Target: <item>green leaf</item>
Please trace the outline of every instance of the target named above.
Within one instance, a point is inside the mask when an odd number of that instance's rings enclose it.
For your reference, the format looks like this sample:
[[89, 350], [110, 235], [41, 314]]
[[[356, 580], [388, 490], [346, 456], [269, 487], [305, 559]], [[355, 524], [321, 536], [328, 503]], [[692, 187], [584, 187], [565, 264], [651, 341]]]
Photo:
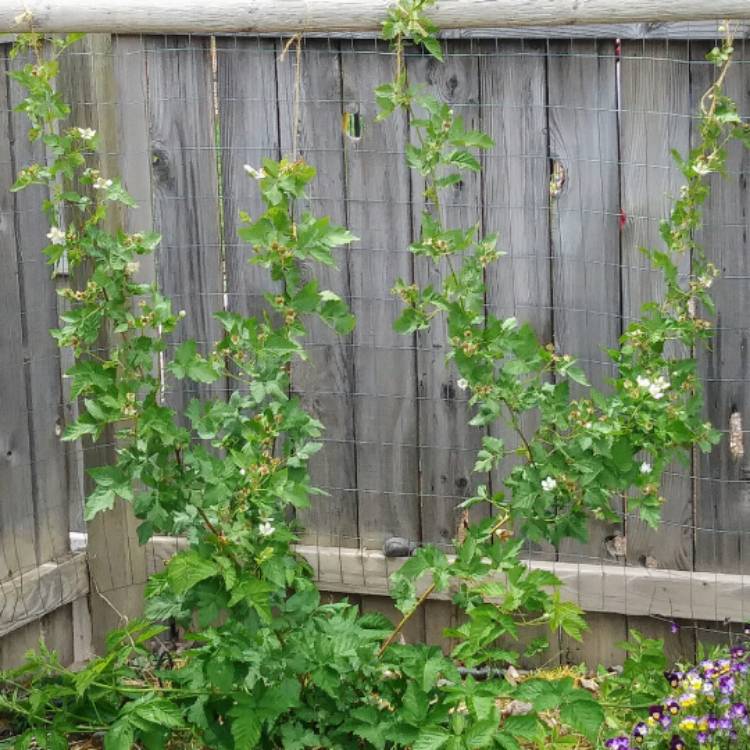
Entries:
[[593, 742], [595, 742], [605, 718], [603, 709], [596, 701], [586, 696], [579, 700], [567, 702], [561, 706], [560, 717], [563, 722], [586, 737]]
[[420, 41], [425, 48], [433, 57], [442, 62], [444, 59], [441, 43], [435, 37], [428, 37]]
[[197, 382], [208, 383], [214, 382], [218, 379], [223, 364], [215, 365], [197, 353], [197, 346], [195, 340], [188, 340], [179, 346], [175, 353], [173, 361], [168, 364], [168, 369], [179, 379], [189, 378]]
[[166, 569], [168, 583], [173, 591], [178, 594], [183, 594], [198, 583], [219, 573], [219, 569], [215, 562], [204, 557], [198, 552], [194, 550], [190, 550], [178, 554], [171, 558]]
[[104, 750], [131, 750], [134, 742], [134, 728], [130, 722], [123, 718], [115, 722], [107, 732], [104, 738]]
[[446, 744], [450, 737], [447, 731], [439, 727], [428, 727], [421, 729], [412, 747], [412, 750], [437, 750]]
[[229, 714], [232, 718], [231, 730], [232, 736], [235, 742], [235, 750], [245, 750], [257, 747], [261, 734], [262, 724], [253, 707], [245, 705], [239, 704], [230, 710]]

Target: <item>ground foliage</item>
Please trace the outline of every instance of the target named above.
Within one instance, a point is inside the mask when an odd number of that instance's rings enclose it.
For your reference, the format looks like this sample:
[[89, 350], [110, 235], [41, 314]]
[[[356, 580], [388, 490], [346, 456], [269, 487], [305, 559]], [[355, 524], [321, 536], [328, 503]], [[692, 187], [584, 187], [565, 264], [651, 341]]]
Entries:
[[[267, 295], [268, 313], [252, 318], [225, 311], [217, 314], [224, 336], [204, 350], [191, 340], [172, 348], [166, 344], [182, 317], [154, 285], [137, 281], [139, 258], [156, 251], [159, 236], [110, 230], [109, 209], [134, 204], [119, 180], [96, 169], [97, 134], [66, 123], [69, 109], [54, 86], [59, 56], [79, 35], [46, 44], [35, 32], [23, 35], [15, 48], [36, 58], [11, 75], [29, 92], [19, 109], [31, 119], [31, 139], [43, 141], [51, 158], [21, 170], [14, 190], [38, 183], [49, 187], [49, 263], [65, 258], [84, 283], [62, 292], [69, 303], [53, 336], [76, 355], [69, 374], [81, 416], [64, 431], [64, 440], [95, 439], [114, 429], [118, 446], [116, 463], [91, 470], [95, 488], [87, 500], [87, 519], [109, 509], [120, 499], [132, 503], [142, 543], [155, 534], [183, 535], [189, 546], [148, 582], [145, 618], [110, 634], [107, 652], [74, 674], [43, 648], [20, 669], [3, 674], [0, 701], [9, 747], [63, 748], [72, 739], [99, 733], [107, 750], [193, 746], [216, 748], [411, 748], [415, 750], [582, 746], [599, 742], [634, 713], [632, 686], [636, 680], [648, 705], [663, 692], [659, 643], [637, 639], [621, 677], [603, 672], [596, 682], [571, 669], [517, 680], [511, 672], [480, 681], [458, 667], [506, 667], [518, 657], [512, 644], [524, 627], [543, 624], [579, 638], [585, 624], [577, 607], [562, 600], [554, 575], [525, 567], [519, 557], [523, 541], [583, 538], [588, 517], [613, 518], [612, 501], [628, 491], [629, 505], [653, 526], [659, 522], [661, 472], [670, 461], [715, 443], [718, 434], [701, 420], [702, 396], [691, 351], [711, 330], [699, 311], [712, 309], [708, 288], [716, 273], [693, 238], [708, 190], [705, 176], [723, 169], [726, 142], [735, 137], [750, 145], [750, 132], [721, 88], [731, 57], [731, 40], [711, 53], [718, 78], [702, 102], [700, 145], [679, 161], [686, 183], [661, 231], [665, 250], [643, 250], [665, 277], [665, 297], [645, 306], [641, 320], [629, 326], [611, 357], [619, 372], [606, 392], [595, 390], [572, 358], [539, 341], [531, 327], [485, 311], [484, 269], [501, 258], [496, 236], [477, 237], [477, 227], [451, 228], [444, 223], [440, 194], [482, 164], [477, 154], [493, 146], [487, 135], [467, 129], [450, 108], [408, 82], [403, 50], [411, 43], [442, 59], [435, 28], [425, 15], [431, 0], [401, 0], [383, 26], [395, 52], [395, 78], [375, 91], [382, 119], [399, 110], [408, 112], [417, 140], [407, 148], [407, 161], [424, 178], [426, 207], [413, 253], [433, 259], [443, 272], [439, 286], [394, 285], [405, 306], [395, 328], [406, 334], [435, 325], [446, 325], [460, 387], [469, 389], [478, 429], [502, 419], [518, 436], [515, 447], [486, 436], [474, 469], [486, 474], [511, 453], [521, 458], [505, 479], [508, 498], [483, 486], [463, 507], [489, 502], [494, 515], [469, 525], [450, 557], [434, 546], [420, 547], [393, 578], [394, 598], [404, 617], [396, 627], [380, 614], [363, 614], [346, 602], [322, 605], [310, 568], [293, 550], [298, 531], [288, 511], [306, 507], [317, 492], [310, 484], [308, 461], [320, 449], [323, 426], [289, 395], [291, 363], [305, 358], [306, 321], [316, 316], [343, 335], [356, 324], [343, 299], [318, 285], [315, 264], [333, 265], [332, 249], [356, 241], [349, 231], [300, 208], [315, 171], [302, 161], [284, 159], [246, 167], [266, 206], [256, 219], [245, 215], [240, 235], [253, 249], [251, 261], [268, 270], [280, 291]], [[450, 633], [458, 644], [448, 657], [435, 647], [400, 642], [402, 627], [432, 592], [449, 590], [466, 619]], [[230, 397], [194, 399], [180, 416], [164, 402], [165, 375], [171, 380], [232, 384]], [[167, 618], [187, 629], [186, 647], [165, 659], [153, 649]], [[679, 278], [676, 259], [686, 252], [693, 258], [691, 276]], [[539, 427], [527, 436], [521, 426], [525, 412], [536, 414]], [[605, 709], [619, 713], [605, 722]]]

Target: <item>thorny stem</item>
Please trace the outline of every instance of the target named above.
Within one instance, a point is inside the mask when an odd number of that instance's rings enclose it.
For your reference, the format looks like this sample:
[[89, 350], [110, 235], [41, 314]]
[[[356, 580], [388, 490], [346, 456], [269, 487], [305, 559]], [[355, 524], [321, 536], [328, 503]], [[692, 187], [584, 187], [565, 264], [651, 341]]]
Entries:
[[[418, 598], [413, 608], [403, 616], [390, 635], [381, 646], [378, 652], [378, 658], [382, 657], [385, 652], [393, 643], [413, 616], [436, 589], [437, 583], [435, 579]], [[487, 536], [492, 537], [509, 521], [509, 515], [503, 514], [490, 529]]]

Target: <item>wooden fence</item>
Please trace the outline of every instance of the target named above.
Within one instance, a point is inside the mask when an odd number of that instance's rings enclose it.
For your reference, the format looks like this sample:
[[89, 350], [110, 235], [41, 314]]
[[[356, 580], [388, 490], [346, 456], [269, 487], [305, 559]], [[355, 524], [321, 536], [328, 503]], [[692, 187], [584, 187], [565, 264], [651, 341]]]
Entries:
[[[261, 208], [256, 187], [242, 167], [297, 150], [319, 170], [310, 198], [311, 209], [351, 228], [361, 240], [338, 255], [339, 269], [323, 272], [322, 282], [348, 300], [359, 321], [354, 332], [341, 340], [322, 326], [311, 326], [310, 361], [293, 371], [293, 388], [327, 427], [325, 447], [313, 463], [313, 481], [329, 493], [300, 516], [325, 589], [353, 596], [364, 609], [391, 610], [383, 596], [389, 561], [377, 552], [389, 536], [448, 545], [460, 522], [455, 507], [484, 478], [470, 472], [482, 432], [467, 425], [469, 410], [446, 358], [441, 330], [406, 338], [392, 331], [399, 305], [389, 292], [397, 278], [427, 282], [432, 272], [406, 249], [419, 227], [421, 184], [403, 163], [410, 125], [402, 116], [375, 124], [372, 89], [392, 74], [393, 58], [376, 40], [350, 37], [306, 39], [298, 75], [294, 50], [282, 57], [283, 39], [245, 36], [90, 36], [84, 49], [66, 55], [61, 84], [74, 106], [73, 123], [98, 129], [103, 140], [105, 174], [120, 174], [140, 208], [122, 219], [129, 231], [156, 226], [164, 238], [153, 267], [141, 267], [188, 315], [171, 345], [192, 337], [204, 346], [219, 333], [213, 313], [224, 308], [254, 314], [271, 286], [235, 233], [241, 208], [256, 216]], [[448, 203], [448, 221], [498, 233], [507, 256], [488, 272], [488, 310], [532, 322], [542, 339], [580, 358], [593, 383], [602, 387], [613, 371], [604, 351], [660, 285], [637, 248], [658, 242], [658, 225], [681, 181], [668, 150], [690, 148], [697, 102], [711, 80], [707, 40], [598, 38], [480, 38], [450, 40], [444, 65], [416, 53], [408, 58], [409, 74], [439, 94], [472, 126], [488, 131], [495, 141], [481, 174], [456, 185]], [[69, 553], [68, 531], [80, 532], [80, 467], [106, 460], [113, 447], [105, 442], [76, 454], [58, 443], [59, 426], [67, 419], [59, 356], [46, 330], [56, 324], [55, 286], [39, 255], [46, 231], [37, 208], [40, 193], [8, 194], [14, 172], [32, 157], [17, 114], [0, 122], [0, 232], [6, 252], [0, 253], [0, 299], [6, 322], [0, 333], [0, 580], [19, 607], [22, 574], [37, 582], [25, 586], [24, 620], [0, 602], [0, 634], [16, 631], [0, 643], [0, 661], [10, 662], [43, 631], [68, 662], [85, 654], [86, 586], [81, 553]], [[670, 470], [663, 491], [668, 500], [661, 530], [651, 532], [622, 506], [619, 524], [592, 524], [589, 542], [528, 549], [529, 563], [558, 569], [570, 595], [590, 610], [591, 631], [582, 645], [560, 636], [558, 660], [617, 662], [622, 656], [615, 646], [633, 629], [664, 636], [673, 618], [701, 619], [700, 628], [686, 627], [667, 644], [671, 654], [695, 652], [696, 640], [721, 637], [724, 619], [741, 622], [750, 611], [750, 593], [743, 584], [750, 562], [745, 546], [750, 530], [749, 463], [731, 459], [726, 438], [711, 454]], [[707, 418], [726, 433], [733, 412], [748, 420], [747, 334], [750, 330], [750, 156], [732, 148], [727, 180], [716, 180], [701, 236], [709, 255], [718, 264], [716, 337], [698, 359], [707, 390]], [[127, 508], [119, 507], [89, 528], [88, 544], [94, 641], [123, 614], [136, 613], [147, 573], [165, 557], [169, 541], [138, 549]], [[456, 616], [448, 601], [430, 601], [408, 636], [435, 641]], [[728, 87], [744, 115], [750, 114], [750, 47], [740, 40]], [[168, 400], [180, 410], [195, 395], [228, 393], [228, 383], [207, 387], [171, 383]], [[19, 99], [13, 84], [0, 89], [6, 111]], [[488, 479], [500, 487], [502, 470]]]

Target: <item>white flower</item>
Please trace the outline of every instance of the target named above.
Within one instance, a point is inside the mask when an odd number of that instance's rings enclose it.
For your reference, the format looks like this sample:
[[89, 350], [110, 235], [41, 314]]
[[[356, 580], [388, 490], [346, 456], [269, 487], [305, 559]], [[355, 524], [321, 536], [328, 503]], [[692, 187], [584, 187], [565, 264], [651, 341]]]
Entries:
[[651, 381], [647, 378], [639, 375], [636, 379], [637, 384], [639, 387], [647, 389], [651, 386]]
[[186, 310], [182, 309], [181, 309], [178, 314], [178, 317], [183, 318], [185, 318], [187, 313], [186, 314]]
[[243, 468], [241, 468], [239, 472], [239, 473], [241, 476], [245, 476], [246, 474], [246, 470]]
[[139, 270], [139, 264], [137, 261], [133, 261], [126, 264], [126, 272], [130, 275], [136, 274]]
[[707, 274], [700, 276], [699, 281], [702, 286], [708, 288], [712, 285], [713, 281], [713, 277]]
[[670, 383], [662, 376], [660, 376], [652, 382], [648, 388], [649, 393], [654, 399], [658, 400], [662, 398], [665, 390], [669, 389]]
[[249, 164], [245, 164], [244, 167], [245, 172], [256, 180], [260, 180], [266, 177], [264, 169], [257, 170]]
[[465, 378], [461, 378], [457, 380], [457, 385], [460, 390], [466, 390], [468, 386], [468, 382]]
[[542, 489], [546, 492], [550, 492], [556, 489], [557, 483], [554, 478], [547, 476], [541, 483]]
[[46, 236], [50, 241], [53, 245], [61, 245], [65, 244], [66, 239], [66, 235], [64, 231], [57, 227], [52, 227]]
[[93, 185], [94, 189], [103, 190], [109, 189], [113, 185], [113, 181], [110, 179], [106, 179], [99, 177], [94, 181]]
[[259, 529], [259, 533], [263, 536], [269, 536], [274, 533], [275, 529], [270, 521], [265, 521], [260, 524]]
[[78, 134], [81, 139], [86, 140], [92, 140], [96, 135], [96, 130], [89, 128], [80, 128], [80, 127], [76, 129]]
[[652, 468], [651, 464], [645, 461], [640, 465], [640, 473], [643, 474], [650, 474], [652, 470]]

